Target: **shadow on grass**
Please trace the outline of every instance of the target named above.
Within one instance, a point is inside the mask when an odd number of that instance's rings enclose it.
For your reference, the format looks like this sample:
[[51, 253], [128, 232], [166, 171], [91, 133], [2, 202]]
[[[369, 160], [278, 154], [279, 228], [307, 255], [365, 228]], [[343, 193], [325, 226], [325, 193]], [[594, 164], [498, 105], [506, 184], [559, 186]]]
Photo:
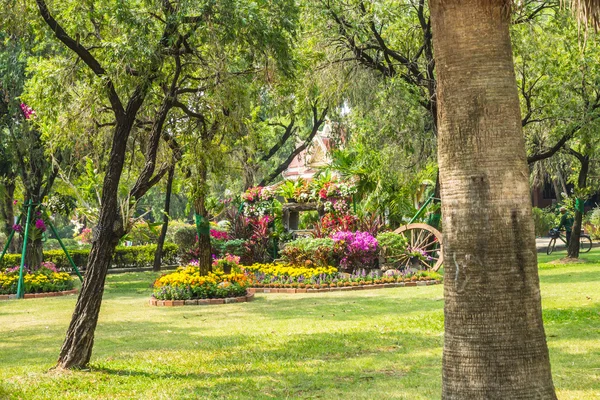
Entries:
[[[117, 351], [106, 347], [106, 340], [99, 344], [89, 372], [69, 372], [62, 376], [52, 373], [37, 375], [36, 382], [52, 387], [68, 386], [71, 394], [85, 389], [89, 380], [109, 385], [111, 389], [86, 388], [90, 390], [107, 390], [117, 393], [131, 383], [130, 376], [139, 386], [152, 385], [159, 381], [172, 386], [173, 398], [260, 398], [265, 391], [279, 397], [314, 397], [338, 398], [340, 393], [351, 399], [355, 390], [363, 391], [372, 386], [401, 387], [405, 378], [409, 387], [429, 384], [422, 379], [423, 375], [437, 376], [440, 366], [442, 341], [439, 335], [423, 335], [394, 331], [383, 332], [369, 328], [348, 332], [324, 333], [302, 333], [284, 336], [281, 332], [242, 336], [236, 335], [204, 336], [181, 332], [167, 340], [157, 333], [165, 326], [160, 323], [131, 325], [131, 330], [143, 332], [135, 342], [123, 343]], [[29, 360], [35, 353], [25, 342], [10, 351], [27, 365]], [[16, 391], [26, 399], [31, 388], [15, 386], [11, 383], [4, 389]], [[105, 329], [109, 332], [117, 327], [108, 323]], [[105, 374], [114, 378], [104, 379], [97, 374]], [[440, 391], [435, 385], [426, 390]]]

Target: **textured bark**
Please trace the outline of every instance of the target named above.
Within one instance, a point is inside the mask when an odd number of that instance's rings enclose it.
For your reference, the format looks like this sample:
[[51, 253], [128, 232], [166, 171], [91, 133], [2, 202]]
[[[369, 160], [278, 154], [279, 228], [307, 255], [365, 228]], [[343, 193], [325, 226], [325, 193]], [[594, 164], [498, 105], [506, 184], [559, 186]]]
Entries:
[[105, 279], [115, 249], [121, 236], [125, 234], [118, 206], [118, 186], [124, 163], [127, 140], [135, 117], [131, 117], [125, 120], [118, 122], [113, 135], [113, 142], [106, 174], [103, 183], [102, 200], [98, 224], [94, 230], [91, 250], [82, 287], [57, 363], [57, 368], [81, 368], [87, 366], [92, 354], [94, 335], [103, 295]]
[[[576, 208], [574, 216], [574, 221], [569, 244], [568, 245], [568, 258], [578, 258], [580, 250], [580, 240], [582, 225], [582, 220], [583, 214]], [[577, 185], [579, 189], [587, 188], [587, 179], [589, 171], [589, 167], [590, 161], [589, 156], [581, 154], [569, 148], [569, 153], [575, 156], [579, 161], [581, 165], [578, 177]], [[579, 200], [583, 202], [583, 198]]]
[[157, 249], [156, 249], [153, 267], [153, 271], [160, 271], [161, 267], [163, 249], [166, 236], [168, 229], [170, 205], [175, 168], [175, 164], [170, 166], [168, 174], [165, 198], [164, 208], [163, 223], [157, 245]]
[[[212, 271], [212, 262], [211, 251], [210, 234], [201, 230], [197, 225], [198, 241], [198, 262], [201, 275], [207, 275], [209, 271]], [[204, 161], [200, 161], [199, 170], [199, 175], [197, 185], [195, 192], [195, 197], [194, 201], [195, 213], [201, 216], [206, 221], [208, 221], [208, 213], [205, 206], [206, 194], [206, 188], [207, 172]]]
[[529, 196], [528, 172], [509, 32], [508, 1], [454, 0], [433, 0], [430, 4], [438, 80], [438, 116], [439, 128], [438, 147], [443, 215], [445, 274], [445, 335], [443, 355], [443, 399], [556, 399], [550, 371], [550, 365], [542, 318], [533, 221]]
[[[25, 260], [25, 265], [31, 269], [37, 269], [41, 264], [43, 260], [43, 243], [40, 237], [39, 239], [33, 240], [29, 239], [27, 245], [26, 255]], [[35, 219], [31, 222], [34, 223]]]
[[583, 215], [580, 211], [576, 210], [574, 214], [574, 220], [570, 238], [570, 242], [568, 244], [568, 253], [567, 257], [572, 258], [578, 258], [580, 251], [580, 241], [582, 225], [582, 219]]

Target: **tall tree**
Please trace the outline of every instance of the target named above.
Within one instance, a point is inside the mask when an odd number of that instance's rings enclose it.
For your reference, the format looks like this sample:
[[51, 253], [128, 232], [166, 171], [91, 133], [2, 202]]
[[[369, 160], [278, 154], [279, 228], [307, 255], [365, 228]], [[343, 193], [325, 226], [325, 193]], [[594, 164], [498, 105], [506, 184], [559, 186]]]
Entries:
[[[136, 123], [136, 119], [154, 82], [158, 78], [165, 59], [170, 54], [179, 54], [185, 46], [183, 37], [190, 32], [179, 32], [180, 24], [189, 23], [195, 26], [203, 20], [203, 16], [193, 17], [190, 22], [187, 15], [181, 15], [180, 4], [163, 1], [159, 10], [148, 9], [151, 15], [163, 14], [153, 20], [154, 25], [145, 39], [153, 42], [147, 55], [137, 58], [139, 65], [122, 65], [122, 70], [130, 71], [126, 78], [122, 78], [121, 69], [108, 68], [104, 63], [113, 58], [112, 46], [104, 46], [106, 40], [119, 38], [132, 27], [120, 31], [107, 22], [107, 17], [117, 12], [125, 19], [120, 22], [142, 28], [143, 22], [136, 19], [135, 14], [123, 4], [115, 4], [118, 10], [111, 9], [108, 5], [100, 11], [92, 9], [87, 14], [90, 20], [78, 27], [79, 20], [70, 27], [76, 34], [69, 34], [51, 11], [44, 0], [36, 0], [39, 14], [56, 39], [69, 49], [93, 74], [101, 84], [102, 91], [109, 104], [108, 109], [114, 118], [109, 124], [113, 129], [112, 140], [103, 182], [98, 223], [94, 231], [92, 246], [83, 284], [66, 337], [60, 352], [57, 368], [77, 368], [86, 366], [91, 357], [95, 331], [101, 304], [106, 274], [118, 241], [127, 231], [118, 206], [119, 185], [126, 157], [128, 139]], [[132, 205], [148, 191], [167, 172], [168, 168], [162, 168], [155, 174], [157, 150], [165, 117], [164, 112], [159, 112], [153, 120], [147, 143], [145, 166], [129, 194]], [[124, 50], [127, 55], [121, 62], [133, 61], [136, 57]], [[86, 45], [82, 37], [98, 45]], [[87, 28], [92, 28], [93, 34], [85, 36]], [[130, 43], [124, 40], [126, 47]]]
[[434, 48], [436, 57], [439, 135], [438, 140], [438, 156], [441, 184], [446, 266], [444, 288], [445, 334], [443, 356], [443, 399], [536, 399], [556, 399], [542, 318], [533, 221], [529, 195], [527, 163], [509, 30], [511, 3], [506, 0], [431, 0], [430, 5]]
[[[3, 142], [0, 158], [1, 158], [0, 175], [4, 177], [3, 182], [4, 188], [2, 206], [6, 227], [12, 229], [14, 214], [13, 203], [16, 185], [16, 177], [20, 178], [23, 190], [24, 204], [32, 203], [35, 207], [33, 217], [41, 210], [40, 206], [45, 197], [50, 194], [58, 173], [58, 166], [69, 159], [69, 149], [61, 149], [54, 151], [47, 151], [44, 139], [35, 119], [36, 112], [23, 103], [22, 96], [27, 74], [26, 70], [27, 64], [32, 57], [33, 39], [31, 35], [18, 36], [9, 34], [0, 45], [0, 136]], [[43, 255], [42, 235], [34, 235], [27, 243], [25, 265], [35, 268], [41, 264]]]

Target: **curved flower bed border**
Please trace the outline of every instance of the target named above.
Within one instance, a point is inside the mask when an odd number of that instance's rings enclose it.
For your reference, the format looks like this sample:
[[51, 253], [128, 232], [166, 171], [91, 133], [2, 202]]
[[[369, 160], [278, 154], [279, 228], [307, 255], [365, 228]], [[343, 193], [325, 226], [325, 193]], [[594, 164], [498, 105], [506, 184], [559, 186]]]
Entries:
[[227, 298], [200, 299], [188, 300], [158, 300], [153, 297], [150, 298], [149, 303], [152, 306], [160, 306], [171, 307], [175, 306], [202, 305], [230, 304], [248, 302], [254, 300], [254, 293], [249, 291], [249, 292], [246, 296]]
[[[28, 293], [24, 294], [24, 299], [37, 298], [57, 297], [62, 296], [73, 295], [78, 293], [78, 289], [71, 289], [73, 290], [61, 291], [57, 292], [35, 293]], [[17, 300], [16, 294], [11, 294], [9, 295], [0, 295], [0, 300]]]
[[283, 293], [287, 294], [304, 293], [310, 293], [331, 292], [342, 291], [365, 290], [390, 288], [401, 287], [428, 286], [442, 283], [442, 281], [432, 280], [424, 280], [422, 281], [401, 282], [393, 283], [374, 284], [366, 285], [346, 286], [340, 287], [318, 288], [302, 288], [304, 289], [296, 288], [249, 288], [248, 291], [255, 293]]

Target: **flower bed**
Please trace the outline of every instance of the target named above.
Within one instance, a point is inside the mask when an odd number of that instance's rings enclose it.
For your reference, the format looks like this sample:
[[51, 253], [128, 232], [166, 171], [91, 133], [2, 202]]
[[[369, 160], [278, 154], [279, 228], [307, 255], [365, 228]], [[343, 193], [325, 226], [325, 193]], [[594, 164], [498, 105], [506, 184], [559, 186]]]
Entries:
[[253, 273], [254, 282], [251, 288], [258, 289], [262, 288], [275, 289], [324, 289], [350, 287], [369, 287], [376, 285], [404, 283], [400, 286], [416, 286], [417, 282], [441, 282], [443, 278], [439, 273], [428, 271], [422, 271], [404, 274], [398, 273], [381, 276], [363, 271], [356, 274], [346, 274], [338, 272], [336, 268], [332, 267], [307, 268], [303, 267], [295, 267], [284, 264], [254, 264], [253, 266], [241, 268]]
[[389, 288], [398, 287], [425, 286], [441, 284], [441, 281], [433, 280], [421, 280], [417, 281], [402, 282], [390, 283], [385, 283], [377, 284], [373, 283], [357, 284], [352, 284], [348, 286], [322, 287], [317, 288], [313, 287], [297, 288], [251, 288], [248, 290], [252, 293], [283, 293], [288, 294], [303, 293], [327, 292], [357, 290], [365, 290]]
[[251, 282], [251, 278], [248, 274], [234, 272], [230, 274], [225, 274], [219, 270], [206, 276], [200, 275], [200, 271], [197, 265], [191, 264], [187, 266], [178, 268], [175, 272], [159, 277], [154, 284], [153, 298], [160, 300], [177, 300], [212, 299], [235, 298], [248, 295], [247, 290]]
[[[74, 288], [73, 280], [69, 274], [64, 272], [58, 272], [53, 263], [45, 262], [38, 269], [34, 270], [25, 269], [23, 278], [24, 286], [24, 291], [26, 294], [38, 294], [45, 293], [70, 291]], [[0, 295], [13, 295], [17, 293], [18, 282], [19, 278], [19, 267], [7, 268], [4, 272], [0, 272]]]
[[[175, 272], [161, 276], [155, 281], [153, 294], [150, 300], [150, 305], [165, 306], [216, 304], [243, 302], [251, 300], [251, 295], [256, 292], [302, 293], [316, 291], [363, 289], [436, 284], [442, 282], [442, 276], [436, 272], [424, 271], [406, 274], [391, 274], [381, 276], [363, 271], [352, 275], [339, 272], [335, 267], [299, 267], [286, 264], [254, 264], [250, 266], [238, 266], [239, 257], [229, 256], [213, 262], [214, 271], [205, 276], [201, 276], [197, 263], [178, 268]], [[222, 270], [223, 265], [231, 269], [231, 273], [225, 274]]]
[[190, 305], [202, 305], [225, 304], [240, 303], [252, 301], [254, 297], [254, 293], [252, 292], [244, 296], [228, 298], [199, 299], [179, 300], [157, 300], [156, 298], [152, 297], [148, 303], [152, 306], [163, 306], [168, 307]]

